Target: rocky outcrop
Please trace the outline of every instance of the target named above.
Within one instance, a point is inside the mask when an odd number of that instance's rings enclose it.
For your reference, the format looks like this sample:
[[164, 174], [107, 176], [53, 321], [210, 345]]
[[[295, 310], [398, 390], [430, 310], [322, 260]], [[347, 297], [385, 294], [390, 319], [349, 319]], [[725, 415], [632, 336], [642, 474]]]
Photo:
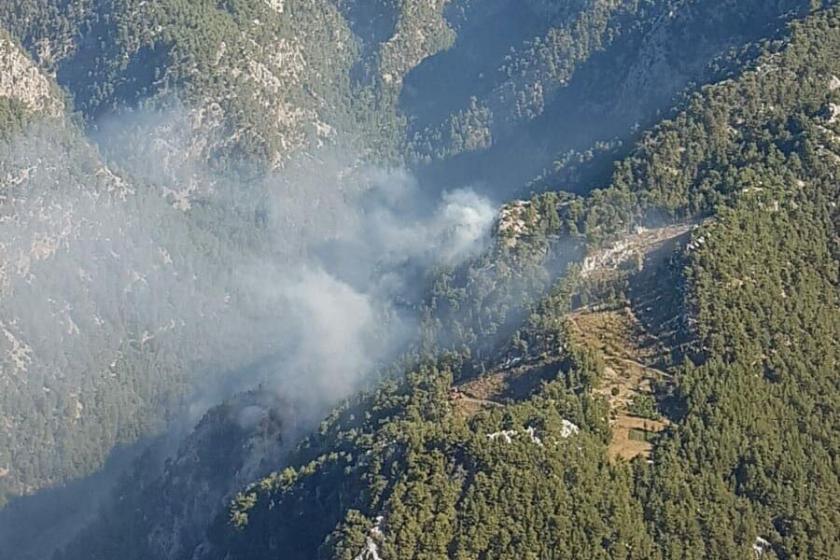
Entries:
[[4, 97], [15, 100], [34, 113], [41, 113], [51, 116], [58, 116], [63, 110], [63, 103], [57, 89], [50, 79], [38, 68], [21, 48], [4, 32], [0, 29], [0, 98]]

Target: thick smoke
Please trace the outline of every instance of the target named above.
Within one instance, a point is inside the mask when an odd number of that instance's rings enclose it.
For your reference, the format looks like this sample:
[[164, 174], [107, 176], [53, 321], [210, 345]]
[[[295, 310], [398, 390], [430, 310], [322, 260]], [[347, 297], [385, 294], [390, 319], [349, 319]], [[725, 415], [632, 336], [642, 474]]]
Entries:
[[[337, 148], [301, 157], [269, 176], [246, 173], [244, 164], [224, 171], [203, 162], [185, 112], [134, 116], [105, 124], [96, 138], [102, 157], [68, 129], [38, 128], [3, 147], [4, 198], [0, 228], [3, 296], [0, 306], [0, 350], [5, 384], [12, 383], [12, 395], [32, 390], [33, 382], [74, 402], [55, 413], [55, 425], [67, 421], [68, 409], [81, 432], [102, 421], [92, 397], [98, 392], [115, 392], [123, 383], [149, 400], [118, 410], [117, 424], [131, 423], [131, 416], [179, 406], [167, 397], [169, 384], [186, 387], [181, 408], [191, 424], [208, 408], [234, 393], [261, 383], [317, 414], [354, 390], [411, 336], [413, 319], [394, 303], [416, 297], [424, 271], [437, 264], [454, 264], [483, 248], [495, 212], [488, 201], [468, 190], [450, 191], [437, 200], [426, 198], [406, 170], [371, 167]], [[15, 447], [26, 430], [25, 419], [14, 417], [6, 436]], [[113, 432], [104, 444], [111, 445], [130, 436]], [[11, 457], [1, 457], [0, 462], [11, 466]]]
[[415, 301], [422, 292], [426, 270], [439, 264], [453, 265], [483, 249], [495, 213], [490, 202], [467, 190], [448, 191], [437, 201], [425, 199], [411, 176], [401, 169], [387, 170], [349, 164], [347, 159], [333, 155], [316, 170], [303, 164], [266, 179], [257, 189], [265, 205], [253, 211], [263, 222], [265, 244], [250, 253], [233, 257], [231, 292], [238, 311], [245, 315], [264, 342], [268, 365], [253, 371], [253, 378], [239, 370], [233, 380], [225, 378], [222, 392], [208, 396], [206, 386], [200, 399], [191, 404], [194, 413], [234, 392], [259, 383], [304, 406], [316, 419], [331, 405], [359, 388], [370, 374], [394, 357], [414, 333], [416, 317], [404, 310], [406, 302]]
[[[334, 403], [359, 389], [412, 338], [416, 326], [411, 304], [423, 290], [424, 277], [430, 267], [455, 264], [483, 249], [495, 213], [491, 203], [470, 190], [453, 190], [434, 198], [425, 195], [405, 169], [374, 167], [339, 149], [325, 149], [295, 159], [283, 169], [269, 174], [252, 172], [244, 162], [224, 169], [204, 161], [205, 148], [192, 131], [188, 111], [135, 115], [103, 124], [93, 145], [69, 126], [39, 125], [0, 146], [0, 380], [0, 492], [19, 494], [31, 491], [15, 471], [20, 458], [30, 452], [30, 436], [47, 430], [60, 435], [39, 448], [41, 478], [54, 483], [88, 474], [71, 468], [66, 450], [81, 442], [105, 453], [119, 443], [134, 441], [139, 433], [186, 433], [208, 409], [237, 393], [259, 386], [277, 394], [296, 414], [287, 423], [296, 430], [310, 429]], [[246, 430], [267, 415], [259, 406], [249, 405], [236, 416]], [[35, 538], [45, 551], [65, 540], [56, 534], [56, 541]]]

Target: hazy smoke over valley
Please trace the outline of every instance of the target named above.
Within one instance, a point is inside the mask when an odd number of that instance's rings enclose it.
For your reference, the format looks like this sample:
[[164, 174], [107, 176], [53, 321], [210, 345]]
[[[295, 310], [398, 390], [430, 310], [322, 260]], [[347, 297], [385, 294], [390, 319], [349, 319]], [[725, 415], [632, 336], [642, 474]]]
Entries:
[[632, 560], [683, 558], [840, 558], [840, 267], [840, 0], [486, 0], [121, 0], [6, 0], [0, 10], [0, 560], [347, 560], [577, 558]]
[[[355, 390], [412, 336], [416, 320], [404, 311], [421, 292], [425, 271], [436, 265], [453, 265], [483, 249], [495, 212], [491, 202], [469, 190], [448, 191], [438, 200], [425, 199], [406, 170], [370, 167], [343, 150], [327, 149], [299, 158], [270, 175], [222, 171], [201, 161], [200, 139], [190, 136], [185, 113], [135, 115], [103, 125], [96, 138], [99, 153], [63, 127], [37, 126], [3, 145], [0, 169], [6, 188], [0, 227], [0, 361], [7, 404], [42, 385], [42, 398], [28, 405], [43, 408], [67, 440], [54, 442], [55, 464], [44, 467], [57, 483], [75, 433], [99, 442], [105, 454], [114, 444], [136, 440], [139, 427], [159, 433], [169, 425], [189, 430], [207, 409], [236, 393], [260, 385], [306, 412], [301, 423], [315, 422], [328, 407]], [[16, 449], [16, 439], [35, 429], [19, 407], [3, 406], [0, 449]], [[98, 411], [99, 394], [123, 395], [124, 406]], [[14, 464], [7, 451], [0, 459], [0, 468]], [[10, 486], [11, 493], [28, 493], [29, 488]]]
[[[10, 143], [5, 175], [18, 174], [18, 184], [11, 194], [13, 208], [0, 223], [3, 255], [4, 314], [4, 363], [26, 378], [35, 370], [81, 381], [90, 368], [116, 369], [125, 345], [182, 353], [192, 366], [230, 370], [260, 357], [261, 351], [282, 356], [274, 382], [279, 391], [290, 390], [329, 402], [348, 394], [389, 346], [382, 330], [399, 339], [408, 328], [391, 303], [417, 287], [418, 271], [435, 264], [454, 264], [482, 248], [495, 212], [489, 201], [468, 190], [446, 192], [440, 201], [424, 199], [407, 171], [368, 167], [337, 151], [302, 158], [270, 176], [246, 181], [214, 172], [190, 154], [194, 140], [177, 133], [165, 141], [155, 139], [176, 127], [180, 115], [132, 117], [130, 141], [120, 123], [112, 124], [98, 140], [114, 167], [98, 164], [93, 153], [71, 154], [54, 145], [43, 128]], [[134, 129], [139, 121], [177, 123], [169, 126]], [[75, 188], [57, 191], [58, 185], [66, 186], [66, 165]]]

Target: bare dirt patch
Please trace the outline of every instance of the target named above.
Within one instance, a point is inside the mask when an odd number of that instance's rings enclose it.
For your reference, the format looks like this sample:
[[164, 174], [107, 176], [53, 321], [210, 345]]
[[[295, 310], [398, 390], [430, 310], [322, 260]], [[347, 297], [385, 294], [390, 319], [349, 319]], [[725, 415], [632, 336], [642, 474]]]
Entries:
[[636, 417], [629, 410], [634, 400], [645, 395], [652, 395], [654, 384], [667, 379], [668, 375], [654, 365], [660, 363], [667, 350], [653, 335], [646, 331], [628, 307], [617, 310], [581, 310], [569, 315], [570, 332], [577, 342], [599, 351], [603, 356], [605, 364], [604, 375], [595, 393], [604, 397], [610, 404], [610, 419], [613, 435], [609, 448], [610, 457], [629, 460], [638, 456], [648, 456], [652, 448], [652, 437], [667, 426], [667, 419], [656, 420]]

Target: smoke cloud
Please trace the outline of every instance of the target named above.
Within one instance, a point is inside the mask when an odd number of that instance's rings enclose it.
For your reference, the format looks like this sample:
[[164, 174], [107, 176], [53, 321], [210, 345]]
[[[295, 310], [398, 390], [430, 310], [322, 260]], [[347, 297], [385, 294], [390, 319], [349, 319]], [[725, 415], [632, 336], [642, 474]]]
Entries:
[[[136, 428], [119, 429], [141, 416], [143, 426], [163, 430], [162, 413], [179, 414], [191, 425], [210, 407], [236, 392], [263, 384], [316, 415], [357, 389], [413, 335], [414, 319], [395, 303], [415, 299], [429, 266], [455, 264], [483, 249], [495, 212], [492, 203], [470, 190], [451, 190], [436, 198], [426, 197], [408, 171], [369, 166], [351, 154], [333, 148], [302, 156], [269, 176], [246, 173], [244, 164], [231, 172], [202, 163], [200, 141], [190, 134], [189, 114], [176, 111], [165, 114], [136, 114], [103, 124], [96, 138], [101, 153], [68, 127], [40, 126], [1, 147], [0, 174], [5, 178], [0, 225], [0, 361], [3, 367], [5, 429], [1, 449], [22, 449], [33, 426], [10, 403], [35, 393], [54, 427], [70, 424], [68, 440], [55, 445], [56, 463], [42, 468], [57, 480], [63, 467], [59, 449], [74, 437], [97, 439], [104, 450], [136, 436]], [[126, 405], [107, 412], [97, 408], [97, 395], [127, 394]], [[0, 458], [0, 467], [15, 468], [9, 452]], [[114, 424], [102, 434], [103, 414]]]
[[[173, 447], [209, 409], [236, 394], [259, 386], [275, 393], [290, 407], [289, 430], [309, 430], [334, 403], [359, 389], [413, 339], [417, 324], [411, 307], [424, 289], [424, 279], [431, 267], [456, 264], [484, 249], [495, 212], [492, 203], [469, 189], [426, 195], [406, 169], [371, 166], [349, 151], [333, 147], [295, 158], [284, 169], [268, 174], [255, 172], [242, 162], [226, 168], [202, 160], [208, 148], [194, 132], [189, 111], [178, 109], [165, 113], [133, 113], [102, 123], [92, 142], [68, 124], [44, 123], [0, 145], [0, 495], [22, 495], [69, 478], [82, 478], [118, 444], [134, 442], [143, 435], [168, 433]], [[21, 529], [0, 535], [0, 548], [44, 555], [68, 540], [87, 518], [76, 516], [75, 528], [46, 526], [51, 518], [21, 506], [26, 523], [7, 508], [3, 515]], [[234, 415], [246, 430], [268, 415], [263, 405], [249, 404]], [[32, 436], [45, 435], [33, 455]], [[43, 510], [60, 511], [47, 499]], [[24, 463], [35, 480], [18, 471]], [[79, 460], [77, 447], [90, 454]]]

